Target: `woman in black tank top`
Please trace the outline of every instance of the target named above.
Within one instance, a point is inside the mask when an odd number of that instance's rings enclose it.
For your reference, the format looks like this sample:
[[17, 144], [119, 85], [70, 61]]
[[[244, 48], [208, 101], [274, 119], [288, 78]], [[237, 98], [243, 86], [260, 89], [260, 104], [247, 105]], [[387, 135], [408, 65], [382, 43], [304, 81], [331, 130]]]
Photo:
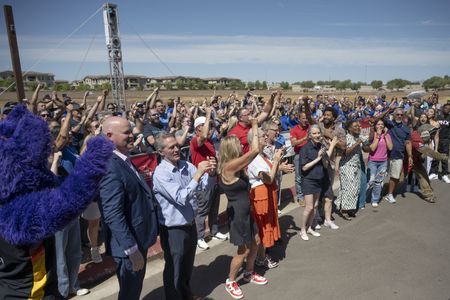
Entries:
[[258, 124], [257, 119], [252, 119], [252, 130], [248, 133], [253, 135], [253, 137], [250, 151], [244, 154], [242, 152], [242, 146], [239, 140], [236, 136], [229, 136], [222, 139], [219, 151], [219, 162], [220, 186], [224, 191], [228, 199], [228, 205], [227, 209], [230, 232], [230, 242], [238, 246], [237, 253], [233, 258], [230, 265], [229, 277], [226, 281], [226, 290], [233, 298], [238, 299], [243, 298], [243, 293], [236, 281], [237, 274], [245, 259], [246, 259], [246, 270], [243, 277], [244, 281], [250, 282], [261, 285], [267, 283], [267, 279], [254, 272], [254, 264], [259, 242], [257, 235], [257, 229], [253, 221], [250, 210], [249, 187], [249, 180], [244, 170], [259, 153]]

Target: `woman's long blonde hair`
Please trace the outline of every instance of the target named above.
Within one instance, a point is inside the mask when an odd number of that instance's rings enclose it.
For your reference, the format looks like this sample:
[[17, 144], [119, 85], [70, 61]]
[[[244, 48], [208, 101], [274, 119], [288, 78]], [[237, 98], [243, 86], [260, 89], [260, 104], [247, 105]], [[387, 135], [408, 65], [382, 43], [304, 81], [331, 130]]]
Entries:
[[235, 127], [238, 122], [238, 118], [235, 116], [231, 116], [228, 122], [227, 132], [228, 131], [229, 131], [233, 128]]
[[241, 156], [242, 154], [242, 150], [241, 145], [239, 140], [236, 136], [232, 135], [233, 136], [228, 136], [222, 139], [220, 145], [219, 150], [218, 169], [218, 173], [221, 174], [224, 168], [225, 164], [232, 160]]

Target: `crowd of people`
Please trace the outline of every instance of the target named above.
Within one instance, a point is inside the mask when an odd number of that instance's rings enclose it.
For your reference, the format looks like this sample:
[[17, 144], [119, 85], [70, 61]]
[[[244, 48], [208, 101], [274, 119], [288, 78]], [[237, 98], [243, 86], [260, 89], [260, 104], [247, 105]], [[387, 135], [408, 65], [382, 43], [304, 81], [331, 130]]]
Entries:
[[[438, 93], [424, 99], [373, 97], [339, 98], [325, 95], [305, 96], [294, 99], [285, 96], [279, 91], [273, 92], [267, 100], [250, 91], [241, 99], [233, 92], [227, 97], [216, 95], [198, 102], [178, 99], [161, 99], [157, 88], [144, 100], [133, 103], [128, 111], [107, 102], [108, 91], [104, 91], [93, 104], [88, 104], [89, 92], [85, 93], [82, 103], [77, 103], [65, 94], [60, 99], [56, 92], [39, 98], [43, 86], [39, 85], [30, 101], [26, 101], [29, 110], [47, 122], [53, 138], [53, 153], [48, 159], [52, 172], [63, 178], [72, 172], [89, 139], [102, 134], [115, 145], [114, 154], [96, 197], [81, 217], [87, 220], [91, 259], [95, 263], [102, 263], [98, 235], [101, 221], [105, 235], [106, 254], [113, 256], [117, 264], [117, 274], [120, 288], [119, 299], [139, 299], [145, 272], [147, 249], [154, 244], [159, 233], [165, 261], [163, 276], [166, 299], [195, 299], [190, 284], [196, 249], [208, 250], [207, 224], [212, 239], [224, 241], [228, 239], [237, 249], [231, 261], [228, 278], [224, 278], [226, 291], [235, 299], [243, 298], [243, 292], [237, 282], [239, 271], [243, 267], [243, 280], [259, 285], [268, 284], [268, 279], [255, 271], [255, 266], [271, 269], [279, 265], [269, 252], [281, 239], [279, 220], [279, 192], [282, 174], [295, 173], [295, 198], [303, 209], [300, 236], [303, 241], [322, 235], [317, 231], [323, 226], [334, 230], [338, 229], [333, 213], [350, 222], [368, 203], [376, 209], [382, 200], [388, 203], [396, 203], [395, 193], [418, 192], [426, 202], [437, 202], [430, 181], [439, 179], [450, 184], [448, 165], [450, 134], [450, 103], [440, 104]], [[84, 295], [90, 291], [79, 287], [77, 276], [81, 260], [80, 224], [78, 217], [55, 235], [59, 296]], [[132, 161], [133, 154], [157, 155], [159, 162], [152, 176], [152, 189]], [[227, 196], [228, 235], [219, 231], [218, 216], [221, 192]], [[2, 112], [2, 119], [11, 111], [15, 103], [7, 103]], [[295, 156], [287, 160], [286, 155], [292, 151]], [[389, 183], [384, 193], [385, 178]], [[289, 141], [283, 133], [289, 131]], [[334, 184], [338, 175], [340, 184]]]

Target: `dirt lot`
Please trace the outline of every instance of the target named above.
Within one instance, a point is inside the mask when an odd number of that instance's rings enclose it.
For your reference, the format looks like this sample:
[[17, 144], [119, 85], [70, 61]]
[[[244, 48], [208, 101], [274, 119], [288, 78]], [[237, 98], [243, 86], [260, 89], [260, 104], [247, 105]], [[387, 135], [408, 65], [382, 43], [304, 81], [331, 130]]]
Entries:
[[[179, 91], [175, 90], [167, 91], [161, 90], [160, 95], [163, 100], [172, 97], [181, 97], [182, 100], [192, 100], [203, 101], [204, 97], [210, 98], [213, 94], [213, 91], [209, 90], [194, 91], [186, 90]], [[145, 100], [147, 96], [152, 92], [150, 91], [126, 91], [126, 98], [128, 103]], [[361, 93], [359, 94], [365, 97], [384, 94], [389, 98], [393, 96], [402, 97], [407, 95], [410, 91], [406, 92], [396, 92], [378, 91], [380, 92], [368, 93]], [[7, 92], [0, 96], [0, 106], [2, 107], [5, 102], [17, 99], [16, 98], [16, 92]], [[68, 91], [70, 92], [66, 92], [71, 98], [80, 103], [85, 92]], [[314, 96], [318, 93], [303, 93], [288, 91], [283, 91], [284, 95], [287, 97], [296, 98], [301, 95], [307, 94], [313, 96]], [[355, 97], [357, 94], [354, 92], [335, 92], [333, 93], [322, 93], [326, 95], [334, 95], [339, 98], [343, 96]], [[446, 102], [450, 95], [450, 90], [440, 92], [440, 103]], [[252, 93], [268, 98], [271, 92], [266, 90], [259, 90]], [[220, 91], [216, 91], [216, 95], [223, 95], [221, 96], [226, 97], [232, 92], [229, 90], [224, 90]], [[96, 96], [100, 95], [101, 91], [95, 91], [93, 96], [88, 97], [88, 102], [95, 100]], [[240, 99], [246, 94], [246, 90], [236, 91]], [[46, 94], [51, 94], [51, 91], [40, 91], [40, 99]], [[26, 94], [27, 99], [31, 99], [32, 95], [32, 91], [27, 91]], [[59, 91], [59, 95], [63, 94]]]

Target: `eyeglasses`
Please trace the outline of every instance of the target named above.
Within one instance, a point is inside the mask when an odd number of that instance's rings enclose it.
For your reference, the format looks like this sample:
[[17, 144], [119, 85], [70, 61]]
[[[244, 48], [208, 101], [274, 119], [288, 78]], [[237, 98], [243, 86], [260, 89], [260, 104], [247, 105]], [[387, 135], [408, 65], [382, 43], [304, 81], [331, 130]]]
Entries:
[[403, 116], [405, 114], [401, 114], [398, 113], [394, 115], [398, 116]]
[[46, 118], [44, 117], [48, 117], [51, 115], [47, 114], [41, 114], [41, 117]]

